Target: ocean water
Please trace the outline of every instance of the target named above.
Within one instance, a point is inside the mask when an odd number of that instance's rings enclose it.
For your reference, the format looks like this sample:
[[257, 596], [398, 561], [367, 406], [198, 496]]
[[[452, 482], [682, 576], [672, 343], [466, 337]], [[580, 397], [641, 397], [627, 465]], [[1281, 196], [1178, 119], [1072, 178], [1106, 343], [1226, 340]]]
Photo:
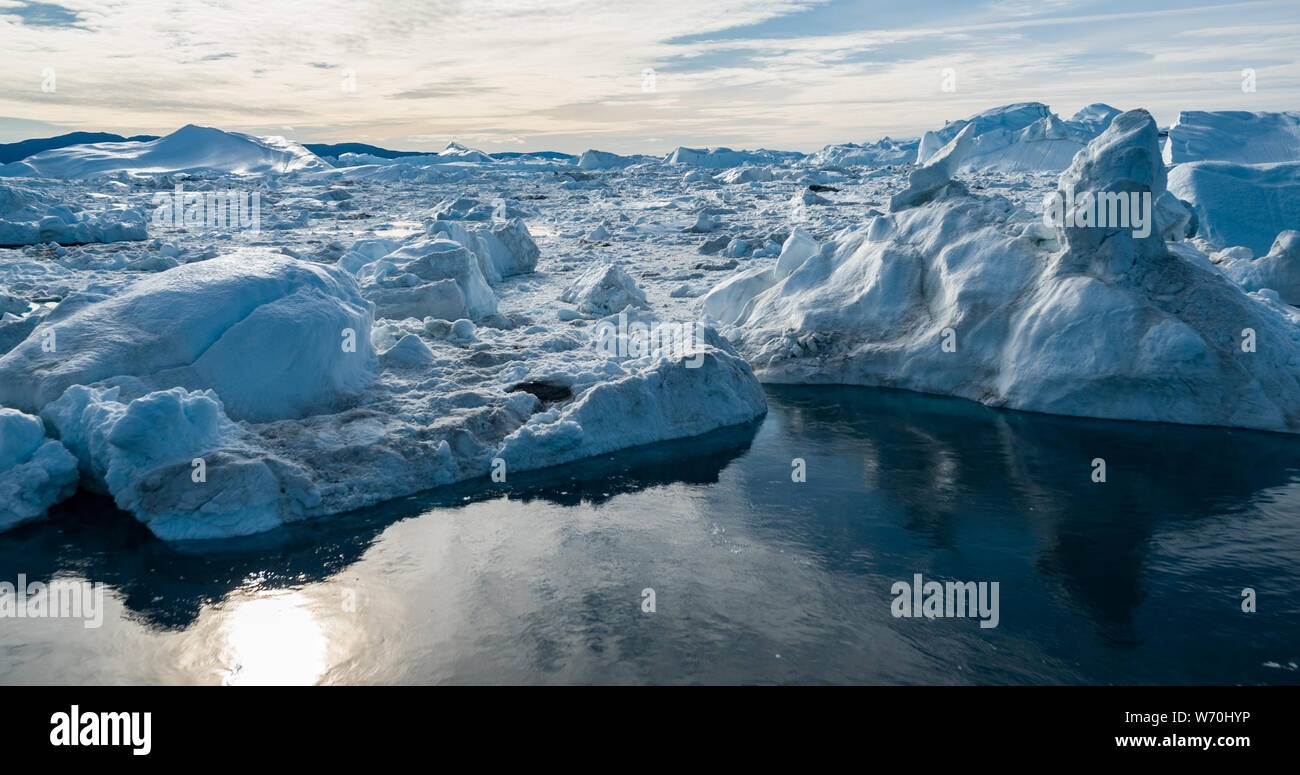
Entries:
[[[70, 579], [105, 584], [104, 624], [87, 629], [79, 619], [0, 619], [0, 683], [660, 683], [1147, 684], [1300, 682], [1300, 438], [1222, 429], [1093, 421], [994, 410], [967, 402], [881, 389], [769, 387], [769, 415], [755, 424], [549, 470], [472, 483], [232, 542], [165, 545], [103, 498], [81, 495], [57, 508], [51, 519], [0, 535], [0, 581]], [[894, 617], [894, 583], [923, 580], [999, 582], [997, 627], [980, 627], [978, 618]], [[1093, 481], [1095, 458], [1105, 460], [1106, 482]], [[795, 458], [802, 459], [807, 481], [792, 481]], [[1242, 610], [1246, 588], [1254, 590], [1255, 612]]]

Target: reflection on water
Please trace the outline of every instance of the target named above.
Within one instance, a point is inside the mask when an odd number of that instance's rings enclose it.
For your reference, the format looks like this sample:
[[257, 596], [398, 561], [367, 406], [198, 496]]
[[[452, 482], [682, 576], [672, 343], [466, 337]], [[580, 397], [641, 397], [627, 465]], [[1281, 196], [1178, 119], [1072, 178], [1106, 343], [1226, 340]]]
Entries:
[[[200, 682], [204, 683], [457, 682], [1299, 683], [1300, 438], [1252, 432], [1082, 420], [992, 410], [966, 402], [884, 390], [773, 387], [769, 415], [759, 424], [512, 478], [508, 486], [475, 482], [238, 541], [167, 546], [102, 499], [82, 495], [56, 510], [51, 521], [0, 535], [0, 578], [73, 576], [106, 583], [112, 597], [102, 630], [85, 630], [69, 622], [0, 620], [0, 682]], [[935, 579], [1001, 582], [1001, 616], [996, 630], [962, 619], [894, 619], [889, 588], [916, 573]], [[1241, 611], [1241, 591], [1257, 590], [1258, 612]], [[791, 482], [792, 459], [806, 460], [807, 482]], [[1106, 459], [1107, 482], [1092, 482], [1092, 459]], [[642, 611], [642, 591], [655, 589], [656, 611]]]
[[325, 669], [326, 638], [303, 597], [295, 592], [278, 592], [238, 602], [229, 609], [222, 620], [222, 660], [230, 667], [222, 682], [227, 685], [311, 685], [321, 678]]

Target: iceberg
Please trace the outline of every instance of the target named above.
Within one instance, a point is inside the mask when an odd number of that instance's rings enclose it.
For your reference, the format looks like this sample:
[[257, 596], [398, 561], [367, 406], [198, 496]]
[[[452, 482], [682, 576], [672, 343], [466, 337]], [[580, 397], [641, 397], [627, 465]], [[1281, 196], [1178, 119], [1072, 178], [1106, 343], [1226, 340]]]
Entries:
[[1163, 158], [1167, 164], [1203, 161], [1218, 161], [1239, 164], [1258, 164], [1300, 161], [1300, 112], [1190, 111], [1183, 111], [1169, 131], [1163, 150]]
[[0, 531], [43, 517], [51, 506], [75, 493], [78, 481], [77, 460], [60, 442], [46, 437], [44, 426], [39, 418], [7, 408], [0, 408]]
[[585, 151], [580, 155], [577, 166], [583, 170], [596, 170], [621, 169], [636, 163], [637, 159], [608, 152], [590, 149]]
[[921, 139], [915, 162], [923, 165], [937, 152], [969, 127], [971, 132], [971, 147], [963, 156], [962, 169], [995, 170], [1003, 172], [1041, 171], [1058, 172], [1068, 167], [1075, 155], [1106, 128], [1119, 111], [1111, 106], [1100, 104], [1086, 106], [1068, 120], [1062, 120], [1041, 103], [1018, 103], [982, 112], [968, 119], [947, 124], [943, 129], [926, 133]]
[[591, 267], [574, 280], [560, 296], [560, 300], [573, 304], [579, 312], [590, 315], [607, 315], [619, 312], [628, 307], [648, 308], [646, 297], [626, 271], [619, 266], [611, 264], [599, 264]]
[[[942, 181], [937, 173], [912, 184], [894, 211], [838, 235], [789, 274], [747, 301], [733, 300], [726, 306], [737, 314], [727, 332], [764, 382], [870, 384], [961, 397], [995, 406], [1067, 415], [1300, 432], [1300, 332], [1287, 308], [1264, 295], [1247, 293], [1186, 243], [1172, 250], [1156, 228], [1139, 237], [1130, 225], [1048, 227], [1001, 196], [978, 196]], [[1158, 201], [1165, 192], [1166, 178], [1155, 121], [1143, 110], [1119, 114], [1061, 176], [1057, 191], [1137, 194]], [[955, 134], [939, 155], [959, 156], [960, 140]]]
[[886, 137], [872, 143], [858, 144], [849, 143], [829, 145], [808, 157], [804, 163], [813, 168], [860, 166], [876, 167], [902, 165], [916, 160], [920, 139], [916, 138], [897, 140]]
[[802, 154], [791, 152], [766, 151], [761, 149], [756, 151], [738, 151], [723, 147], [701, 148], [678, 147], [666, 157], [665, 163], [676, 164], [718, 169], [741, 166], [746, 163], [760, 166], [765, 165], [790, 163], [803, 158]]
[[522, 218], [511, 218], [505, 221], [495, 221], [488, 225], [475, 226], [449, 220], [435, 220], [429, 227], [430, 234], [434, 236], [440, 235], [456, 242], [471, 252], [477, 259], [481, 273], [489, 283], [495, 285], [505, 278], [534, 271], [540, 256], [540, 251]]
[[254, 250], [240, 250], [215, 259], [180, 266], [140, 278], [116, 295], [105, 297], [92, 292], [71, 295], [50, 312], [23, 342], [0, 358], [0, 404], [37, 413], [71, 386], [116, 381], [127, 392], [140, 394], [173, 387], [215, 390], [233, 417], [263, 420], [303, 416], [343, 405], [372, 379], [375, 355], [368, 341], [373, 309], [344, 270]]
[[1234, 258], [1221, 262], [1220, 267], [1226, 275], [1249, 291], [1272, 290], [1286, 303], [1295, 306], [1300, 306], [1300, 231], [1288, 230], [1279, 234], [1267, 254], [1258, 258]]
[[429, 239], [418, 239], [361, 268], [358, 273], [362, 294], [375, 305], [377, 315], [384, 318], [431, 317], [449, 320], [464, 318], [477, 319], [495, 313], [497, 309], [497, 299], [482, 272], [479, 259], [459, 242], [439, 237]]
[[1300, 161], [1274, 164], [1240, 164], [1232, 162], [1205, 161], [1179, 164], [1169, 171], [1169, 191], [1190, 205], [1197, 219], [1197, 235], [1220, 247], [1245, 246], [1258, 256], [1266, 252], [1282, 230], [1300, 228]]
[[23, 160], [0, 166], [0, 177], [23, 177], [69, 179], [83, 179], [124, 172], [132, 174], [211, 173], [255, 175], [329, 169], [329, 165], [306, 149], [281, 137], [260, 137], [193, 125], [188, 125], [166, 136], [146, 142], [113, 142], [71, 146], [41, 152]]
[[254, 434], [231, 421], [214, 391], [190, 391], [180, 388], [153, 392], [130, 401], [123, 400], [120, 388], [99, 389], [76, 385], [41, 412], [75, 454], [91, 486], [111, 494], [119, 507], [131, 512], [157, 535], [168, 539], [215, 538], [259, 532], [302, 518], [320, 504], [320, 494], [302, 469], [267, 452]]

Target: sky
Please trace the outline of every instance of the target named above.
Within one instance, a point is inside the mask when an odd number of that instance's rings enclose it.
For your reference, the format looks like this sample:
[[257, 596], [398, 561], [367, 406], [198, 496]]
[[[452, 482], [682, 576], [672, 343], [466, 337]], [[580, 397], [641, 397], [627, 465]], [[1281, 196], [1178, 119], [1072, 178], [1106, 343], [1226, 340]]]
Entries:
[[[1184, 110], [1300, 110], [1300, 0], [1234, 2], [1015, 0], [640, 0], [183, 0], [0, 0], [0, 143], [79, 130], [162, 135], [190, 123], [311, 142], [364, 142], [402, 150], [439, 150], [450, 140], [491, 151], [602, 149], [622, 153], [662, 153], [680, 145], [812, 151], [831, 143], [913, 136], [993, 106], [1041, 100], [1065, 118], [1090, 102], [1149, 109], [1164, 126]], [[1247, 68], [1254, 71], [1254, 90], [1242, 89]]]

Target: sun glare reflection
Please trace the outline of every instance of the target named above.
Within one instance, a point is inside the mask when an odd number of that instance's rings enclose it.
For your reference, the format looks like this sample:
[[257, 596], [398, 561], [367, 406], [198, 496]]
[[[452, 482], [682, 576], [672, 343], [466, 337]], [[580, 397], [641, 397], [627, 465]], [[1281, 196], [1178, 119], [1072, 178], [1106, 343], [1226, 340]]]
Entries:
[[308, 600], [298, 592], [283, 592], [256, 597], [240, 603], [231, 610], [222, 625], [226, 673], [223, 679], [224, 685], [309, 685], [319, 680], [326, 669], [327, 639], [320, 625], [310, 611]]

